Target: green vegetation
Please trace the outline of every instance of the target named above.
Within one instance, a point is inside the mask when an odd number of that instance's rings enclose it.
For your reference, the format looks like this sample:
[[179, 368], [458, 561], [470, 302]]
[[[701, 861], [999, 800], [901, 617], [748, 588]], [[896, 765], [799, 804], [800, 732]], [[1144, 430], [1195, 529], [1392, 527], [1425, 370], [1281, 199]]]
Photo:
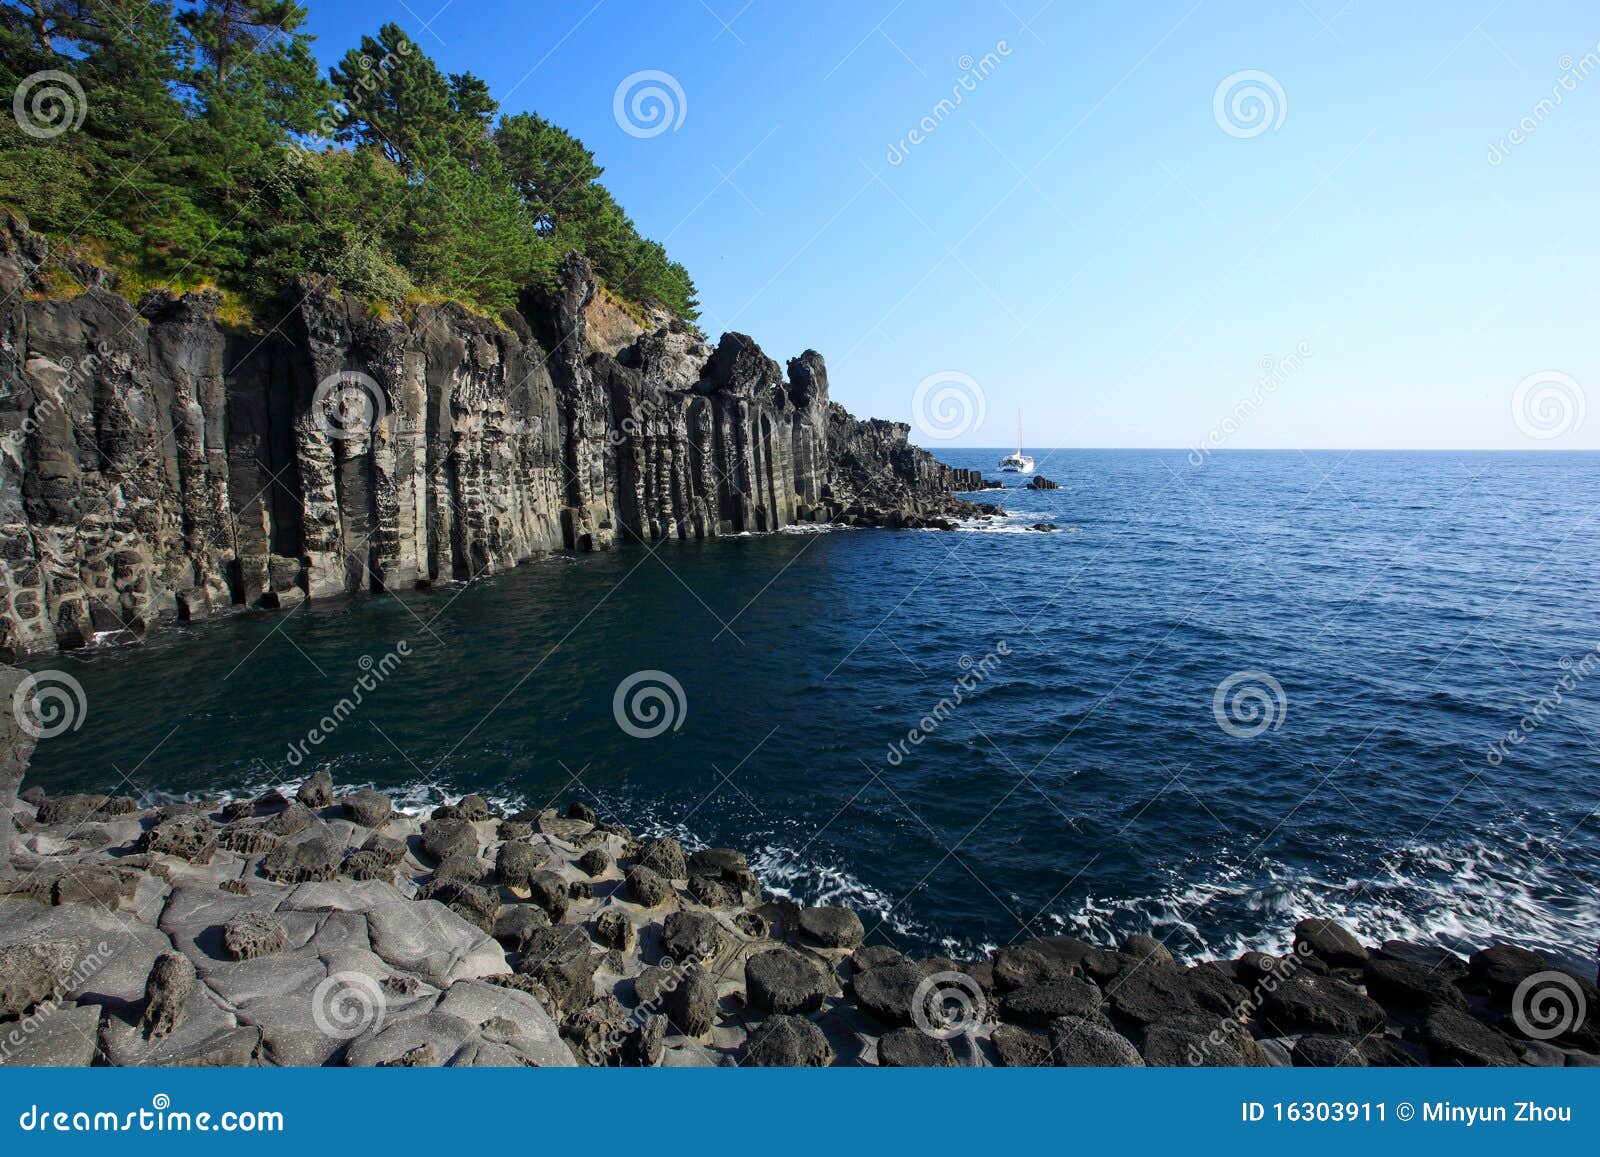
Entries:
[[501, 117], [484, 81], [468, 73], [445, 75], [395, 24], [384, 25], [321, 76], [303, 28], [307, 11], [293, 0], [6, 0], [0, 7], [0, 94], [19, 94], [24, 115], [0, 117], [0, 198], [65, 251], [120, 269], [130, 285], [218, 286], [246, 302], [268, 302], [302, 272], [332, 274], [348, 291], [377, 301], [453, 298], [484, 310], [513, 305], [521, 289], [547, 287], [561, 253], [578, 248], [613, 294], [633, 304], [656, 304], [690, 320], [696, 316], [695, 289], [685, 269], [643, 236], [602, 185], [593, 154], [564, 130], [531, 112]]

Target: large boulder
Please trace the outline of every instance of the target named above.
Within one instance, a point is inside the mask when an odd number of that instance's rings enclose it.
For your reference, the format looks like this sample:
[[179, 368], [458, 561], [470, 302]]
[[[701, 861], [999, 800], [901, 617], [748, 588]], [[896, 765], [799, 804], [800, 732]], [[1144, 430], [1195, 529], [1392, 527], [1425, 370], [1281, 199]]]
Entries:
[[835, 1055], [822, 1030], [809, 1020], [790, 1015], [774, 1015], [767, 1018], [749, 1038], [740, 1063], [749, 1067], [826, 1067], [832, 1063]]
[[1361, 968], [1367, 960], [1368, 950], [1350, 930], [1333, 920], [1322, 918], [1308, 918], [1297, 923], [1294, 930], [1294, 944], [1296, 952], [1309, 953], [1333, 967]]
[[591, 950], [591, 941], [582, 929], [574, 925], [558, 925], [534, 930], [527, 939], [523, 953], [516, 965], [515, 972], [531, 977], [541, 983], [563, 1010], [572, 1011], [588, 1003], [593, 994], [593, 979], [600, 957]]
[[920, 965], [906, 961], [899, 963], [884, 963], [852, 977], [851, 986], [855, 1001], [863, 1009], [884, 1023], [893, 1026], [913, 1024], [913, 1005], [917, 990], [927, 975]]
[[147, 978], [145, 990], [145, 1005], [141, 1020], [141, 1027], [146, 1038], [157, 1039], [167, 1036], [182, 1025], [190, 1001], [198, 984], [195, 967], [188, 957], [176, 952], [166, 952], [157, 957]]
[[331, 806], [334, 800], [332, 778], [327, 770], [318, 770], [302, 782], [297, 791], [296, 797], [300, 803], [308, 808], [319, 809]]
[[1451, 977], [1436, 967], [1380, 955], [1368, 958], [1364, 970], [1364, 981], [1367, 994], [1387, 1007], [1423, 1010], [1442, 1005], [1466, 1009], [1466, 999]]
[[80, 945], [66, 941], [37, 940], [0, 947], [0, 1017], [21, 1016], [40, 1003], [53, 999], [68, 991], [73, 982], [72, 974], [84, 952]]
[[914, 1027], [901, 1027], [889, 1031], [879, 1039], [877, 1048], [879, 1064], [884, 1067], [911, 1068], [956, 1067], [956, 1062], [952, 1048], [947, 1040], [932, 1036]]
[[859, 916], [847, 907], [807, 907], [799, 913], [798, 924], [801, 933], [816, 944], [828, 948], [855, 948], [863, 942], [865, 931]]
[[636, 865], [627, 872], [625, 879], [625, 889], [628, 899], [644, 908], [656, 908], [665, 903], [673, 895], [671, 885], [657, 872], [642, 865]]
[[662, 953], [680, 964], [699, 963], [710, 960], [731, 945], [731, 934], [712, 916], [704, 912], [679, 911], [670, 914], [664, 922], [660, 940]]
[[1083, 978], [1067, 977], [1013, 990], [1002, 999], [1001, 1013], [1006, 1019], [1044, 1027], [1059, 1017], [1102, 1018], [1102, 991], [1093, 983]]
[[448, 818], [444, 819], [431, 819], [423, 824], [421, 830], [422, 850], [436, 861], [443, 861], [455, 855], [464, 855], [476, 858], [479, 851], [479, 842], [477, 834], [471, 823], [463, 819]]
[[646, 868], [667, 880], [683, 879], [688, 875], [687, 856], [680, 842], [671, 837], [664, 837], [646, 844], [638, 860], [638, 866]]
[[520, 841], [508, 841], [500, 845], [496, 855], [496, 874], [500, 885], [523, 892], [530, 892], [537, 874], [543, 870], [546, 857], [542, 850], [529, 843]]
[[1429, 1014], [1423, 1025], [1423, 1036], [1431, 1063], [1440, 1066], [1465, 1066], [1470, 1067], [1513, 1066], [1519, 1064], [1519, 1055], [1508, 1039], [1462, 1010], [1448, 1007], [1439, 1007]]
[[330, 837], [314, 836], [293, 844], [282, 844], [269, 851], [261, 862], [261, 873], [269, 879], [282, 882], [296, 883], [330, 881], [337, 877], [343, 856], [344, 846]]
[[687, 864], [689, 893], [708, 907], [729, 909], [760, 902], [760, 887], [743, 854], [730, 849], [705, 849], [689, 855]]
[[1055, 1064], [1062, 1067], [1144, 1067], [1144, 1061], [1131, 1042], [1100, 1020], [1077, 1017], [1060, 1017], [1050, 1025], [1051, 1054]]
[[225, 953], [233, 960], [248, 960], [280, 952], [287, 944], [287, 931], [282, 921], [270, 913], [246, 911], [229, 918], [223, 925], [222, 944]]
[[1358, 1037], [1381, 1028], [1387, 1019], [1384, 1009], [1370, 998], [1333, 978], [1303, 973], [1283, 980], [1263, 996], [1258, 1018], [1269, 1036], [1286, 1036], [1308, 1033]]
[[373, 829], [382, 828], [393, 816], [393, 806], [388, 797], [379, 792], [368, 789], [362, 789], [343, 797], [341, 802], [349, 819], [358, 826]]
[[745, 981], [747, 997], [754, 1007], [765, 1012], [788, 1013], [806, 1013], [818, 1011], [832, 987], [831, 978], [815, 960], [791, 948], [781, 947], [751, 955], [745, 960]]
[[1360, 1042], [1349, 1038], [1315, 1034], [1302, 1036], [1291, 1049], [1292, 1064], [1297, 1067], [1368, 1067], [1368, 1062], [1360, 1047]]

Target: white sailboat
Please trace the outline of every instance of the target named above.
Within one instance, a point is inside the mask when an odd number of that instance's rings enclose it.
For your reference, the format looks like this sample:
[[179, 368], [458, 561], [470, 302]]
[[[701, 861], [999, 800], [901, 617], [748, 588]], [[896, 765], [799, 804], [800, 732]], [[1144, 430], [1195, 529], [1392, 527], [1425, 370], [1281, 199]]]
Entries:
[[1011, 473], [1031, 474], [1034, 470], [1034, 459], [1022, 453], [1022, 437], [1020, 409], [1018, 415], [1017, 451], [1000, 459], [998, 465], [1000, 472]]

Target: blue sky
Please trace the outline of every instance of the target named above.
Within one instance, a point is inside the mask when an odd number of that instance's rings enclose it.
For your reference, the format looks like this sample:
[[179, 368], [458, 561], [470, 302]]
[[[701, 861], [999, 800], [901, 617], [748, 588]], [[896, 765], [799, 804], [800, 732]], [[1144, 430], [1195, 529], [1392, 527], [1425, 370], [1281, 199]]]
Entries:
[[[834, 397], [856, 412], [915, 422], [914, 440], [930, 447], [1005, 443], [1022, 409], [1030, 446], [1600, 449], [1600, 375], [1600, 213], [1600, 3], [1390, 3], [1369, 0], [1100, 4], [1031, 0], [699, 0], [544, 3], [307, 0], [325, 62], [386, 20], [398, 23], [443, 67], [484, 76], [506, 111], [538, 110], [594, 149], [617, 199], [696, 277], [708, 332], [748, 331], [779, 361], [813, 346], [828, 358]], [[669, 73], [683, 91], [682, 124], [650, 137], [626, 133], [612, 112], [619, 83], [643, 69]], [[1214, 100], [1223, 79], [1250, 70], [1272, 108], [1263, 124]], [[943, 416], [916, 411], [917, 385], [931, 377], [955, 392]], [[889, 153], [926, 116], [935, 127], [891, 161]], [[935, 111], [967, 75], [959, 106]]]

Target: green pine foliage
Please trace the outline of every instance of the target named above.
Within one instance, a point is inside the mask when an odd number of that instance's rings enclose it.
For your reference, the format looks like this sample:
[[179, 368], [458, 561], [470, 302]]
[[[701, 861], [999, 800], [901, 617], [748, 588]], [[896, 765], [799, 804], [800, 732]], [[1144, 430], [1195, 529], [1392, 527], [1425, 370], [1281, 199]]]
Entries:
[[695, 288], [686, 270], [640, 232], [603, 186], [592, 153], [563, 129], [530, 112], [502, 117], [486, 83], [469, 73], [445, 74], [393, 23], [364, 38], [323, 77], [311, 51], [304, 7], [293, 0], [0, 0], [0, 96], [49, 70], [70, 78], [43, 82], [62, 96], [33, 119], [0, 118], [0, 201], [52, 238], [56, 249], [111, 264], [139, 285], [217, 285], [258, 306], [276, 299], [302, 273], [331, 275], [348, 291], [370, 299], [451, 298], [488, 311], [514, 304], [523, 290], [548, 287], [560, 255], [574, 247], [588, 256], [602, 282], [622, 299], [695, 318]]

